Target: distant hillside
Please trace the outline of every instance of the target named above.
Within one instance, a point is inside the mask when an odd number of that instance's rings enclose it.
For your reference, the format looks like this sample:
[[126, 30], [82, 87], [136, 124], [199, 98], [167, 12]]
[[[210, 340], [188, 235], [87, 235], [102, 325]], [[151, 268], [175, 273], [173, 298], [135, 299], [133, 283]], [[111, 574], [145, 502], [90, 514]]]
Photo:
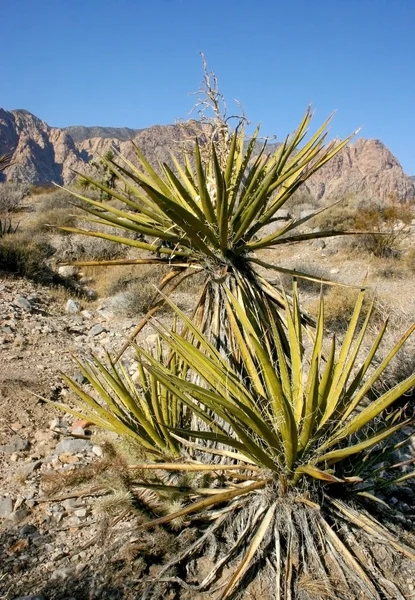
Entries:
[[63, 128], [72, 138], [75, 143], [79, 143], [91, 138], [105, 138], [103, 139], [112, 138], [121, 141], [126, 141], [134, 138], [141, 130], [139, 129], [133, 129], [125, 127], [119, 128], [93, 126], [71, 126]]
[[[129, 140], [133, 138], [151, 163], [156, 164], [160, 161], [170, 162], [170, 150], [176, 148], [184, 139], [184, 128], [177, 125], [155, 126], [144, 129], [75, 126], [64, 128], [52, 127], [25, 110], [6, 111], [0, 108], [0, 154], [13, 153], [13, 164], [6, 171], [6, 179], [39, 184], [47, 184], [53, 182], [66, 185], [71, 183], [75, 176], [73, 170], [83, 172], [88, 171], [88, 163], [98, 154], [104, 154], [114, 146], [134, 162], [134, 151]], [[326, 203], [351, 194], [366, 200], [387, 198], [391, 194], [403, 202], [415, 200], [415, 177], [406, 176], [399, 162], [381, 141], [360, 139], [348, 146], [308, 181], [305, 187], [313, 197]], [[200, 136], [200, 124], [194, 121], [187, 123], [186, 138]]]

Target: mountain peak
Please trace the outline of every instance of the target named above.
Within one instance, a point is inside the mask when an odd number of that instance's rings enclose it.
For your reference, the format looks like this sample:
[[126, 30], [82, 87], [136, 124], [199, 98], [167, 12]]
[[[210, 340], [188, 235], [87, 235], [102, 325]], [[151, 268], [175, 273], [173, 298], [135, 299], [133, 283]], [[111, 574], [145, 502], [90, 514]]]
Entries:
[[[5, 172], [8, 179], [36, 184], [47, 184], [53, 181], [68, 186], [74, 179], [73, 169], [87, 172], [91, 160], [98, 154], [103, 155], [114, 146], [129, 159], [134, 161], [135, 156], [131, 138], [138, 145], [151, 163], [170, 162], [170, 150], [190, 135], [195, 137], [200, 129], [200, 123], [189, 120], [187, 134], [183, 125], [157, 125], [144, 129], [136, 129], [124, 127], [76, 126], [61, 128], [51, 127], [25, 109], [10, 111], [0, 109], [0, 154], [13, 152], [13, 165]], [[398, 160], [380, 140], [359, 138], [355, 143], [350, 144], [307, 181], [305, 188], [313, 197], [324, 202], [329, 202], [352, 194], [360, 198], [378, 200], [393, 195], [403, 202], [415, 200], [415, 177], [406, 177]]]

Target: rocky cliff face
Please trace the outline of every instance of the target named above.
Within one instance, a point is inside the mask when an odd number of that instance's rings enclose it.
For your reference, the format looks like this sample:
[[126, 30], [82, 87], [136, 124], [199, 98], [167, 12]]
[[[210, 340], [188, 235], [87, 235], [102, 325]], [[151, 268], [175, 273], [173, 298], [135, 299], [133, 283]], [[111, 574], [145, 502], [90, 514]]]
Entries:
[[307, 187], [312, 196], [324, 200], [335, 200], [348, 195], [352, 195], [364, 199], [377, 199], [396, 198], [402, 201], [410, 201], [415, 199], [415, 188], [414, 181], [409, 177], [405, 175], [399, 162], [384, 144], [378, 140], [373, 140], [358, 139], [355, 143], [348, 146], [330, 161], [307, 182]]
[[[133, 139], [151, 161], [169, 160], [169, 149], [173, 148], [183, 140], [183, 129], [175, 125], [155, 126], [140, 130], [125, 128], [71, 127], [61, 129], [52, 127], [25, 110], [6, 111], [0, 108], [0, 154], [13, 151], [13, 165], [6, 170], [6, 179], [37, 184], [57, 183], [70, 184], [74, 177], [73, 169], [83, 172], [96, 153], [103, 154], [114, 146], [129, 158], [133, 159], [134, 151], [129, 140]], [[404, 202], [415, 200], [415, 183], [412, 178], [405, 175], [398, 161], [380, 140], [360, 139], [346, 148], [314, 176], [307, 184], [307, 191], [317, 199], [327, 202], [349, 195], [353, 195], [369, 200], [383, 199], [391, 195]]]

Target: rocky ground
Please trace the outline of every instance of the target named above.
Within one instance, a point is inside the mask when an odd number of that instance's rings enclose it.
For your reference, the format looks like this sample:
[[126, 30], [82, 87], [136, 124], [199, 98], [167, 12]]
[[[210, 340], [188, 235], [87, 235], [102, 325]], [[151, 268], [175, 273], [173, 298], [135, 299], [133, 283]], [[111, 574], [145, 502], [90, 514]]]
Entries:
[[[127, 477], [121, 451], [88, 423], [61, 412], [47, 401], [68, 401], [68, 392], [59, 374], [63, 371], [82, 384], [83, 377], [74, 364], [72, 356], [84, 357], [92, 352], [102, 358], [106, 350], [117, 351], [135, 327], [138, 319], [122, 317], [114, 312], [112, 300], [84, 302], [22, 279], [3, 276], [0, 280], [0, 600], [65, 600], [138, 598], [144, 575], [156, 576], [161, 563], [180, 549], [181, 538], [162, 531], [145, 533], [136, 529], [145, 517], [129, 512], [130, 500], [122, 479]], [[323, 265], [331, 275], [352, 283], [361, 283], [367, 268], [367, 261], [355, 256], [347, 269], [343, 258], [330, 248], [313, 244], [305, 251], [293, 249], [285, 259], [288, 266], [306, 257], [309, 264]], [[415, 314], [414, 281], [399, 280], [375, 282], [390, 306], [406, 315], [403, 325]], [[134, 372], [133, 354], [130, 349], [123, 357], [125, 367]], [[140, 340], [152, 344], [152, 330], [147, 326], [140, 335]], [[259, 589], [246, 597], [265, 598]], [[180, 298], [184, 305], [193, 303], [190, 297]], [[404, 583], [410, 593], [413, 580]], [[195, 596], [184, 594], [180, 598], [193, 600]], [[413, 513], [409, 504], [403, 512]], [[396, 326], [395, 336], [401, 335]]]
[[[55, 299], [48, 289], [23, 280], [2, 277], [0, 284], [0, 598], [9, 599], [28, 596], [50, 600], [69, 598], [104, 598], [135, 597], [134, 581], [141, 578], [142, 568], [131, 573], [134, 553], [130, 540], [137, 522], [124, 519], [109, 541], [104, 536], [111, 510], [100, 513], [95, 510], [96, 500], [110, 489], [118, 475], [111, 472], [115, 460], [108, 461], [102, 440], [94, 441], [94, 431], [87, 422], [77, 420], [53, 407], [47, 400], [65, 400], [67, 392], [60, 377], [60, 370], [70, 374], [80, 383], [84, 377], [75, 369], [71, 355], [82, 356], [92, 351], [101, 357], [106, 349], [118, 349], [135, 324], [135, 320], [115, 317], [108, 309], [96, 307], [83, 310], [78, 300]], [[107, 554], [114, 545], [117, 535], [128, 536], [130, 559]], [[150, 552], [156, 557], [166, 551], [158, 547], [153, 539], [140, 539], [145, 553]], [[104, 474], [100, 485], [105, 491], [90, 489], [97, 486], [96, 475]], [[122, 583], [127, 563], [129, 571], [128, 584]], [[127, 352], [123, 360], [130, 366], [132, 357]], [[78, 489], [87, 491], [79, 496]]]

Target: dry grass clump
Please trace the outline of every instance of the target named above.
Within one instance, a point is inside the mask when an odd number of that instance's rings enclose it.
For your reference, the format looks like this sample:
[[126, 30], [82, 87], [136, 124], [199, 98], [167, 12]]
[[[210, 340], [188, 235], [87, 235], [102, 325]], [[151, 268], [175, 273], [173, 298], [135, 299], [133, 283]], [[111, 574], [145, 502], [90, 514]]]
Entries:
[[[306, 273], [317, 280], [317, 281], [302, 279], [298, 278], [298, 289], [303, 292], [314, 293], [319, 293], [323, 285], [324, 288], [323, 280], [328, 280], [332, 281], [334, 280], [333, 276], [327, 268], [321, 264], [301, 261], [297, 261], [291, 268], [295, 271]], [[281, 275], [281, 283], [286, 290], [290, 291], [292, 287], [293, 277], [289, 275]]]
[[410, 274], [414, 274], [415, 272], [415, 248], [411, 248], [404, 254], [403, 259], [403, 263], [406, 269], [408, 270]]
[[[128, 249], [115, 242], [101, 238], [82, 236], [78, 235], [76, 238], [78, 249], [78, 253], [77, 260], [110, 260], [122, 257], [127, 254]], [[107, 233], [113, 233], [110, 229], [103, 226], [99, 226], [92, 223], [88, 226], [90, 230], [98, 231], [103, 231]]]
[[29, 232], [18, 232], [14, 234], [7, 234], [0, 238], [0, 270], [29, 278], [37, 282], [47, 284], [55, 281], [57, 284], [59, 278], [45, 261], [52, 256], [54, 251], [50, 244], [37, 237], [33, 237]]
[[31, 229], [36, 232], [46, 232], [51, 233], [51, 229], [54, 228], [53, 233], [62, 235], [66, 235], [68, 233], [59, 229], [60, 226], [74, 227], [76, 224], [76, 216], [66, 209], [51, 209], [51, 210], [39, 212], [31, 225]]
[[[325, 317], [325, 323], [328, 330], [338, 333], [345, 332], [349, 325], [355, 306], [358, 295], [358, 290], [344, 287], [335, 287], [330, 288], [324, 299]], [[379, 322], [385, 319], [388, 315], [388, 310], [386, 306], [375, 299], [374, 312], [372, 318], [372, 323]], [[364, 301], [360, 317], [359, 326], [361, 326], [366, 316], [374, 295], [368, 292]], [[317, 299], [308, 305], [308, 310], [312, 315], [317, 317], [320, 304], [320, 301]]]
[[384, 279], [401, 279], [405, 278], [406, 274], [406, 266], [404, 262], [396, 258], [386, 258], [379, 261], [378, 265], [375, 265], [374, 274], [378, 277]]
[[32, 231], [50, 232], [53, 227], [53, 233], [62, 234], [67, 234], [58, 227], [75, 227], [77, 220], [76, 214], [79, 210], [73, 205], [77, 203], [76, 199], [67, 191], [54, 188], [45, 193], [38, 194], [36, 205], [36, 215], [31, 224]]
[[33, 196], [37, 196], [55, 193], [57, 188], [53, 185], [32, 185], [30, 188], [30, 195]]
[[313, 226], [321, 230], [340, 230], [338, 231], [353, 229], [354, 223], [358, 208], [356, 200], [350, 196], [337, 203], [315, 217], [312, 222]]
[[[121, 292], [123, 300], [119, 308], [119, 312], [127, 316], [134, 316], [147, 313], [158, 299], [158, 293], [157, 289], [160, 284], [160, 279], [162, 275], [159, 268], [147, 268], [140, 276], [136, 276], [128, 281], [122, 279], [118, 281], [118, 285], [113, 286], [110, 290], [114, 293]], [[158, 314], [167, 312], [169, 309], [168, 305], [164, 305], [159, 309]]]
[[18, 211], [24, 198], [29, 194], [30, 186], [26, 184], [11, 182], [5, 182], [0, 184], [0, 214]]
[[[285, 207], [288, 210], [289, 214], [296, 218], [298, 218], [302, 212], [309, 210], [315, 210], [321, 207], [319, 201], [308, 192], [305, 190], [300, 189], [294, 193], [290, 199], [286, 202]], [[312, 223], [314, 226], [314, 219]]]

